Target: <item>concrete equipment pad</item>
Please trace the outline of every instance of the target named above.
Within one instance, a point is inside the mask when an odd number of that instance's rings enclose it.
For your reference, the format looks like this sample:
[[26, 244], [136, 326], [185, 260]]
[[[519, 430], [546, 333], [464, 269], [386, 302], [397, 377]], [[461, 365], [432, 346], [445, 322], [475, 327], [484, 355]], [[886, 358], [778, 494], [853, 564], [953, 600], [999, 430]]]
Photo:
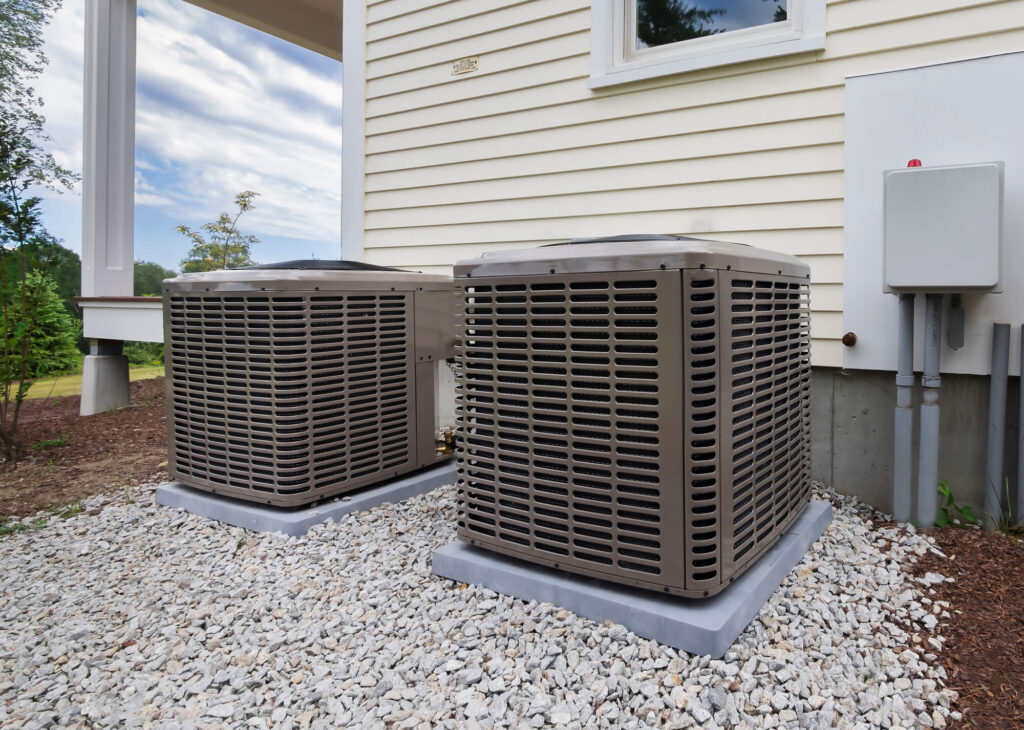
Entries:
[[612, 620], [625, 626], [636, 634], [694, 654], [720, 658], [755, 617], [784, 579], [831, 523], [833, 510], [828, 502], [813, 499], [789, 529], [767, 553], [719, 595], [705, 599], [686, 599], [585, 577], [533, 564], [456, 541], [436, 551], [433, 556], [433, 573], [463, 583], [480, 585], [496, 592], [512, 595], [527, 601], [548, 602], [596, 621]]
[[311, 526], [324, 522], [330, 518], [337, 520], [350, 513], [368, 510], [385, 502], [395, 503], [427, 492], [439, 487], [456, 482], [456, 468], [453, 460], [446, 463], [401, 476], [379, 485], [372, 486], [303, 509], [286, 509], [244, 501], [192, 488], [177, 482], [169, 482], [156, 488], [156, 504], [183, 509], [191, 513], [258, 532], [279, 532], [291, 536], [303, 536]]

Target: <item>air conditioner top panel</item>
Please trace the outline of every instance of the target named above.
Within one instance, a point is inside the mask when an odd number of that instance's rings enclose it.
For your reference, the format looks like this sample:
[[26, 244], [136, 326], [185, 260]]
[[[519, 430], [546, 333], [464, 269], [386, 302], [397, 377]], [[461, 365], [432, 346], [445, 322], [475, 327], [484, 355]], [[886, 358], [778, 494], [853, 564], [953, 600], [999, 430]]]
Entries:
[[294, 269], [309, 270], [360, 271], [404, 271], [391, 267], [380, 266], [359, 261], [322, 259], [310, 259], [306, 260], [293, 260], [263, 264], [256, 264], [244, 267], [239, 267], [235, 270], [289, 270]]
[[164, 281], [164, 287], [169, 290], [182, 292], [207, 290], [216, 292], [265, 290], [269, 291], [348, 290], [379, 290], [393, 288], [397, 291], [422, 290], [431, 291], [452, 290], [452, 279], [447, 276], [397, 270], [346, 270], [324, 269], [265, 269], [248, 268], [184, 274]]
[[809, 278], [809, 266], [796, 257], [741, 244], [670, 236], [630, 235], [596, 239], [578, 239], [565, 243], [532, 248], [498, 251], [458, 262], [453, 269], [455, 277], [505, 276], [666, 269], [692, 269], [696, 268], [723, 269], [761, 274], [783, 275]]

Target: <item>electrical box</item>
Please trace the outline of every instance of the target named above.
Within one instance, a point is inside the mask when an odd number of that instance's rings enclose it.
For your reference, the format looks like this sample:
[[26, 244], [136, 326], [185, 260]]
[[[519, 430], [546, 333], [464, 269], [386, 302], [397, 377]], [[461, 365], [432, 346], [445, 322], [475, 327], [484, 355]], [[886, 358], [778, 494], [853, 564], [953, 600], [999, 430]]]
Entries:
[[941, 292], [992, 291], [999, 286], [1003, 179], [1003, 162], [964, 165], [904, 168], [884, 171], [884, 280], [887, 291]]

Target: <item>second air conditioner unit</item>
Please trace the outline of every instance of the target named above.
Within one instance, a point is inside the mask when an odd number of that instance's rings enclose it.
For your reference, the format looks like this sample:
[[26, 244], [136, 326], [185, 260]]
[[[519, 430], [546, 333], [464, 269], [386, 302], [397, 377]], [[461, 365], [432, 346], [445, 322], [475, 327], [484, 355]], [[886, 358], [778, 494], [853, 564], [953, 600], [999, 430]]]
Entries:
[[453, 356], [451, 278], [341, 261], [296, 261], [247, 268], [182, 275], [163, 284], [170, 476], [188, 486], [245, 500], [286, 507], [305, 505], [446, 460], [451, 450], [437, 440], [454, 424], [454, 409], [447, 386], [454, 378], [445, 361]]
[[627, 236], [498, 253], [456, 264], [455, 282], [462, 292], [457, 346], [460, 513], [458, 537], [474, 545], [565, 571], [689, 597], [713, 596], [735, 579], [778, 539], [810, 499], [810, 360], [808, 266], [793, 257], [736, 244], [656, 236]]

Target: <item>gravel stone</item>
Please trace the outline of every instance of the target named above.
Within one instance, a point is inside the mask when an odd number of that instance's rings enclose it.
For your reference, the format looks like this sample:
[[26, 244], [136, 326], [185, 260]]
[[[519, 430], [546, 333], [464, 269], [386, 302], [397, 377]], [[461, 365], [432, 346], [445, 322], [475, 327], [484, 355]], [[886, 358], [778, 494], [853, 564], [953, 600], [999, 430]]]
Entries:
[[873, 527], [874, 514], [855, 499], [818, 489], [836, 505], [834, 521], [721, 660], [693, 656], [636, 636], [626, 626], [590, 621], [550, 604], [527, 602], [438, 578], [430, 572], [431, 552], [454, 539], [456, 491], [451, 487], [319, 525], [301, 539], [250, 532], [153, 505], [153, 482], [86, 500], [83, 514], [0, 539], [0, 727], [284, 728], [582, 727], [839, 728], [944, 726], [960, 717], [949, 709], [958, 696], [945, 686], [940, 635], [933, 644], [915, 643], [911, 634], [930, 627], [941, 631], [942, 608], [928, 599], [929, 586], [949, 578], [934, 573], [915, 581], [903, 568], [935, 547], [909, 526]]

